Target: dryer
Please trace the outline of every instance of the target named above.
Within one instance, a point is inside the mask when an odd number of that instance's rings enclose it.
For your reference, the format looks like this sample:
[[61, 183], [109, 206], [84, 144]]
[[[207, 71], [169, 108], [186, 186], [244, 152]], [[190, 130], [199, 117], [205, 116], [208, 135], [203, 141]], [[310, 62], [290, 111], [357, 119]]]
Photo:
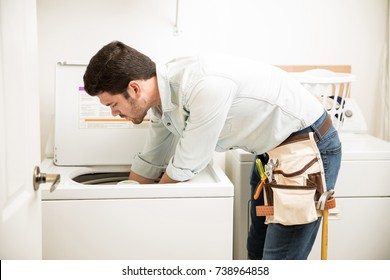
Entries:
[[54, 191], [50, 191], [51, 185], [43, 184], [42, 189], [43, 259], [232, 259], [233, 201], [233, 186], [221, 168], [210, 163], [208, 167], [191, 180], [178, 184], [117, 185], [117, 181], [127, 179], [133, 156], [142, 148], [148, 125], [148, 120], [137, 126], [118, 118], [113, 118], [104, 106], [100, 105], [97, 98], [92, 98], [84, 92], [82, 78], [86, 65], [81, 63], [58, 63], [56, 69], [56, 109], [54, 147], [53, 158], [47, 158], [42, 162], [41, 171], [50, 174], [59, 174], [61, 178]]
[[[329, 220], [328, 259], [341, 260], [390, 260], [390, 220], [383, 214], [390, 212], [390, 188], [389, 184], [390, 176], [390, 143], [367, 134], [340, 133], [343, 148], [343, 158], [335, 189], [336, 199], [336, 208], [329, 210]], [[321, 228], [309, 258], [310, 259], [320, 259], [321, 238]]]
[[[364, 120], [356, 103], [351, 99], [347, 99], [345, 105], [347, 110], [343, 126], [340, 132], [343, 153], [341, 167], [335, 189], [336, 203], [336, 208], [330, 210], [329, 223], [328, 259], [334, 259], [338, 260], [345, 259], [390, 259], [390, 240], [387, 236], [390, 232], [390, 220], [383, 214], [390, 212], [390, 188], [389, 184], [390, 178], [390, 143], [367, 134]], [[227, 152], [225, 171], [235, 187], [234, 210], [233, 259], [247, 259], [246, 241], [250, 223], [249, 209], [250, 189], [249, 181], [254, 155], [240, 150], [236, 150]], [[320, 229], [309, 259], [320, 259], [321, 228]]]

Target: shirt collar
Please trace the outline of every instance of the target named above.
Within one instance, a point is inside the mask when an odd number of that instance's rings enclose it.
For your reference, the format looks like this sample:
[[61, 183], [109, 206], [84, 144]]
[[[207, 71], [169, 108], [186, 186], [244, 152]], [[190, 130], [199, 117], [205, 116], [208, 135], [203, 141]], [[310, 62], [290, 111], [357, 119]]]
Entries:
[[156, 65], [157, 80], [161, 103], [161, 108], [163, 113], [166, 112], [172, 111], [175, 109], [176, 105], [173, 104], [171, 100], [172, 100], [172, 94], [169, 82], [168, 74], [168, 70], [166, 65]]

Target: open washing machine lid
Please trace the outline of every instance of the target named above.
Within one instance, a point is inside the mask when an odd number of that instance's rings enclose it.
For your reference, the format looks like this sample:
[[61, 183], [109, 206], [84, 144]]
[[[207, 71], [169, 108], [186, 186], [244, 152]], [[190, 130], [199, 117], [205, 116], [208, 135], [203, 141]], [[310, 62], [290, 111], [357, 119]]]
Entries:
[[98, 97], [91, 97], [84, 90], [83, 76], [86, 68], [86, 64], [80, 63], [69, 63], [63, 62], [56, 65], [56, 82], [55, 89], [56, 99], [54, 145], [54, 164], [62, 166], [107, 165], [120, 165], [131, 164], [135, 154], [141, 151], [144, 144], [149, 124], [147, 120], [143, 123], [139, 125], [135, 125], [130, 122], [118, 117], [112, 117], [110, 108], [101, 105]]

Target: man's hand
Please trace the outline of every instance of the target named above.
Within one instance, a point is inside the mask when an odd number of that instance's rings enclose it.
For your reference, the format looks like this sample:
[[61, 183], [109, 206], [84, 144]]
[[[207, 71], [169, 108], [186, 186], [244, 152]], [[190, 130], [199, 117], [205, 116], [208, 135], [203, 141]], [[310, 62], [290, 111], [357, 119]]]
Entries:
[[141, 184], [152, 184], [157, 183], [154, 180], [146, 178], [137, 174], [133, 172], [130, 172], [129, 176], [129, 180], [134, 180], [140, 183]]
[[168, 176], [166, 172], [165, 172], [161, 178], [159, 182], [159, 184], [175, 183], [179, 182], [177, 181], [172, 179]]

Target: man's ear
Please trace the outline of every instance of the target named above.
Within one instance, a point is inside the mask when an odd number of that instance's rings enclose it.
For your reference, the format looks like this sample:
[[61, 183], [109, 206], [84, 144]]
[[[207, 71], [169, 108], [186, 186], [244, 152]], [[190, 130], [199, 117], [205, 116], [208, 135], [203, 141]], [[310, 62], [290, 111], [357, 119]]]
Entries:
[[130, 81], [128, 85], [128, 92], [130, 96], [134, 99], [136, 99], [140, 97], [141, 93], [141, 85], [139, 81], [133, 80], [135, 81]]

